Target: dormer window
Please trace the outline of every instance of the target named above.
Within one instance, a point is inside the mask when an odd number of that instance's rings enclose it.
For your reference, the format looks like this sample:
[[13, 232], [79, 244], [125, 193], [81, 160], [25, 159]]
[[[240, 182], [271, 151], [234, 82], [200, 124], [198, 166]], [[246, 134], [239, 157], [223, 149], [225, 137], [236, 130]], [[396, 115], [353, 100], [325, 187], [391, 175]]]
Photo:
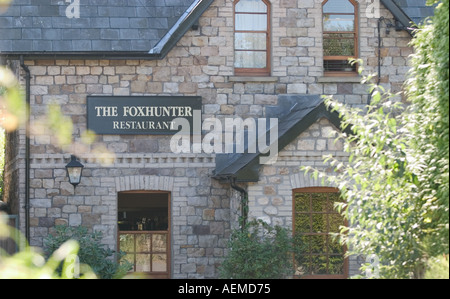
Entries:
[[234, 51], [235, 49], [234, 61], [235, 75], [252, 75], [259, 76], [270, 75], [270, 36], [269, 32], [270, 24], [270, 2], [266, 0], [237, 0], [234, 4], [234, 13], [235, 17], [234, 30]]
[[351, 76], [356, 75], [357, 65], [350, 65], [348, 59], [351, 58], [357, 58], [358, 52], [357, 42], [358, 36], [357, 27], [357, 2], [353, 0], [325, 0], [322, 5], [323, 13], [323, 48], [324, 72], [326, 76]]

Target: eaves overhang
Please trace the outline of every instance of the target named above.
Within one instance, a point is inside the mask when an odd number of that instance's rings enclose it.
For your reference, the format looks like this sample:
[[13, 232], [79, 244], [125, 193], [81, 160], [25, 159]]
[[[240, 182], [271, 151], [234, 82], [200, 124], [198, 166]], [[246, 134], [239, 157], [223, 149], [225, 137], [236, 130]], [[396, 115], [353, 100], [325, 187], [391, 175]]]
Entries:
[[22, 52], [0, 52], [0, 56], [3, 56], [8, 59], [18, 59], [22, 57], [27, 60], [35, 60], [44, 59], [48, 60], [55, 59], [97, 59], [120, 60], [127, 59], [150, 60], [162, 59], [157, 55], [148, 54], [148, 52], [142, 51], [137, 52], [131, 51], [112, 51], [108, 52], [92, 51], [81, 52], [83, 51], [59, 52], [52, 52], [48, 51], [38, 52], [31, 52], [26, 51]]

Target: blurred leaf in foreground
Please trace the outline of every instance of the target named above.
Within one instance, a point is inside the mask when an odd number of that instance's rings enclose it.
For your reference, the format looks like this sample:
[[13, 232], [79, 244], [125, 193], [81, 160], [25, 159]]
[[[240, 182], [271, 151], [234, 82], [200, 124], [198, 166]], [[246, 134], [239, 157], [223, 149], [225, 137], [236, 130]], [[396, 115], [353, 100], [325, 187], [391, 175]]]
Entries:
[[0, 66], [0, 126], [4, 128], [8, 132], [13, 131], [19, 127], [20, 125], [24, 123], [26, 114], [26, 107], [23, 95], [21, 91], [19, 83], [11, 70], [3, 66]]

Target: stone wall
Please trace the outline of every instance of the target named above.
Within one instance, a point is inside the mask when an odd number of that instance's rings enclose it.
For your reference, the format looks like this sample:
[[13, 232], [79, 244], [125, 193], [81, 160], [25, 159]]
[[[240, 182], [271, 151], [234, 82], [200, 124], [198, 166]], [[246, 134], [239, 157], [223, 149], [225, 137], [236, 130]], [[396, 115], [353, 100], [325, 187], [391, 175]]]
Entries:
[[[360, 77], [324, 77], [323, 72], [321, 19], [321, 0], [290, 0], [272, 1], [272, 77], [233, 77], [234, 52], [233, 47], [233, 24], [232, 1], [216, 0], [199, 20], [199, 30], [189, 30], [165, 59], [157, 61], [119, 60], [60, 60], [27, 62], [32, 65], [33, 83], [33, 94], [37, 96], [36, 103], [47, 103], [56, 96], [60, 104], [70, 104], [63, 107], [69, 116], [83, 113], [83, 100], [87, 94], [122, 95], [201, 95], [203, 99], [205, 117], [234, 115], [258, 117], [263, 116], [265, 105], [277, 105], [277, 94], [330, 94], [347, 103], [354, 105], [364, 104], [367, 100], [367, 88], [359, 84]], [[395, 91], [399, 90], [408, 68], [407, 57], [411, 52], [411, 48], [407, 45], [411, 37], [405, 31], [392, 30], [388, 35], [383, 26], [381, 55], [382, 57], [381, 82]], [[377, 72], [378, 54], [377, 19], [366, 17], [367, 1], [360, 1], [359, 10], [359, 52], [367, 72]], [[392, 15], [383, 7], [380, 14], [388, 20], [393, 20]]]
[[[228, 187], [219, 183], [211, 178], [211, 171], [215, 165], [213, 157], [202, 155], [178, 157], [180, 155], [158, 154], [117, 154], [112, 164], [105, 164], [95, 155], [85, 155], [80, 158], [85, 167], [80, 185], [75, 188], [68, 182], [64, 168], [69, 159], [67, 154], [36, 154], [32, 156], [31, 169], [31, 233], [33, 245], [42, 246], [42, 241], [52, 230], [54, 225], [61, 224], [72, 226], [81, 225], [104, 233], [103, 243], [114, 249], [117, 245], [117, 194], [122, 191], [143, 190], [169, 191], [171, 198], [170, 214], [171, 218], [172, 278], [201, 278], [217, 276], [216, 268], [224, 254], [230, 231], [230, 201], [233, 197]], [[145, 174], [144, 170], [151, 170], [151, 174]]]
[[[338, 130], [328, 119], [322, 118], [312, 125], [295, 139], [279, 153], [276, 163], [269, 165], [264, 165], [260, 171], [260, 180], [256, 183], [250, 183], [248, 186], [249, 208], [250, 212], [249, 217], [263, 220], [268, 223], [275, 225], [280, 225], [293, 230], [293, 190], [300, 188], [311, 187], [335, 187], [329, 185], [320, 178], [315, 179], [301, 170], [301, 166], [308, 166], [326, 173], [329, 175], [333, 175], [333, 167], [324, 162], [323, 155], [332, 155], [335, 159], [345, 162], [348, 160], [349, 154], [344, 151], [342, 141], [335, 142]], [[349, 258], [349, 276], [359, 274], [359, 266], [356, 255]]]
[[[210, 178], [215, 166], [215, 155], [197, 154], [176, 155], [171, 152], [168, 136], [142, 136], [104, 135], [96, 136], [92, 143], [86, 144], [83, 136], [86, 129], [86, 97], [90, 95], [160, 95], [201, 96], [203, 106], [203, 117], [265, 117], [265, 106], [276, 105], [280, 94], [330, 94], [351, 105], [364, 105], [368, 100], [367, 88], [359, 84], [360, 77], [335, 78], [324, 77], [322, 67], [321, 0], [272, 0], [272, 73], [270, 77], [237, 77], [233, 75], [233, 23], [232, 0], [216, 0], [199, 20], [199, 29], [188, 31], [166, 58], [157, 61], [139, 60], [26, 60], [31, 72], [31, 210], [31, 244], [40, 246], [55, 224], [84, 225], [105, 232], [104, 244], [116, 249], [117, 192], [127, 190], [159, 190], [170, 191], [172, 195], [172, 275], [177, 278], [196, 277], [217, 277], [217, 266], [226, 251], [226, 242], [236, 219], [237, 197], [228, 184], [222, 184]], [[328, 134], [333, 127], [325, 120], [320, 120], [282, 151], [275, 165], [262, 167], [261, 182], [248, 184], [250, 203], [250, 216], [292, 227], [292, 188], [319, 185], [300, 173], [300, 165], [326, 166], [322, 164], [322, 154], [330, 152], [346, 160], [346, 155]], [[405, 31], [393, 31], [388, 35], [382, 31], [382, 83], [398, 91], [407, 69], [407, 55], [412, 51], [407, 45], [410, 38]], [[361, 1], [359, 8], [359, 51], [368, 72], [375, 71], [378, 64], [376, 19], [365, 16], [367, 2]], [[50, 104], [55, 104], [74, 124], [72, 135], [73, 145], [59, 147], [57, 138], [45, 123]], [[85, 166], [81, 183], [75, 190], [68, 182], [64, 167], [68, 163], [70, 154], [77, 154]], [[19, 189], [24, 187], [24, 175], [18, 173], [24, 168], [24, 131], [16, 136], [21, 148], [9, 163], [10, 170], [16, 158], [18, 167], [8, 173], [8, 181], [15, 180]], [[393, 18], [384, 7], [381, 14], [388, 19]], [[22, 197], [16, 207], [23, 207]]]
[[250, 212], [249, 216], [262, 219], [268, 223], [280, 225], [287, 227], [292, 228], [292, 215], [293, 217], [292, 204], [293, 190], [299, 188], [324, 186], [320, 178], [316, 180], [301, 171], [301, 166], [309, 166], [332, 174], [333, 168], [324, 162], [323, 155], [331, 155], [337, 159], [344, 161], [348, 159], [349, 154], [343, 151], [343, 147], [342, 142], [335, 142], [337, 129], [328, 119], [322, 118], [311, 126], [294, 140], [280, 152], [276, 162], [273, 164], [262, 166], [260, 172], [260, 180], [256, 183], [249, 183], [248, 190]]
[[25, 173], [23, 160], [19, 157], [19, 150], [25, 142], [24, 138], [19, 138], [24, 135], [24, 130], [17, 131], [6, 133], [5, 143], [8, 145], [5, 150], [5, 164], [3, 186], [3, 199], [8, 205], [9, 214], [19, 215], [22, 211], [20, 203], [24, 196], [24, 184], [21, 185], [21, 179]]

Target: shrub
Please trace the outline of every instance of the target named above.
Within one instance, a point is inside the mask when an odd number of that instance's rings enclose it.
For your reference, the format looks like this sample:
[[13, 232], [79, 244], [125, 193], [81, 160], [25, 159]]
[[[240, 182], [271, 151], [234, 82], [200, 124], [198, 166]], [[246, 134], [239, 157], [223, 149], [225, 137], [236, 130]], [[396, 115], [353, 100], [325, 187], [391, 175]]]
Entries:
[[[81, 226], [75, 227], [70, 227], [63, 225], [55, 226], [55, 234], [45, 238], [44, 243], [44, 248], [48, 257], [64, 243], [70, 239], [78, 242], [80, 246], [78, 254], [81, 263], [89, 265], [99, 278], [106, 279], [119, 278], [125, 275], [131, 268], [131, 264], [125, 261], [121, 263], [120, 260], [124, 253], [117, 253], [109, 248], [105, 248], [100, 242], [102, 238], [102, 232], [97, 232], [89, 233], [87, 228]], [[118, 260], [115, 262], [114, 257]]]
[[219, 269], [221, 278], [230, 279], [272, 279], [283, 278], [293, 273], [292, 257], [293, 243], [288, 231], [280, 226], [271, 226], [260, 220], [255, 220], [250, 222], [242, 229], [233, 230], [229, 243], [230, 251]]
[[75, 240], [70, 240], [64, 243], [51, 254], [46, 260], [39, 249], [28, 245], [23, 235], [17, 230], [7, 224], [6, 218], [0, 211], [0, 242], [4, 239], [9, 239], [16, 243], [21, 248], [18, 252], [12, 255], [0, 248], [0, 279], [71, 279], [75, 278], [80, 279], [93, 279], [97, 278], [89, 266], [79, 263], [76, 257], [79, 250], [79, 245]]
[[442, 256], [434, 257], [428, 260], [427, 267], [424, 278], [427, 279], [449, 279], [449, 257], [445, 255], [440, 255]]

